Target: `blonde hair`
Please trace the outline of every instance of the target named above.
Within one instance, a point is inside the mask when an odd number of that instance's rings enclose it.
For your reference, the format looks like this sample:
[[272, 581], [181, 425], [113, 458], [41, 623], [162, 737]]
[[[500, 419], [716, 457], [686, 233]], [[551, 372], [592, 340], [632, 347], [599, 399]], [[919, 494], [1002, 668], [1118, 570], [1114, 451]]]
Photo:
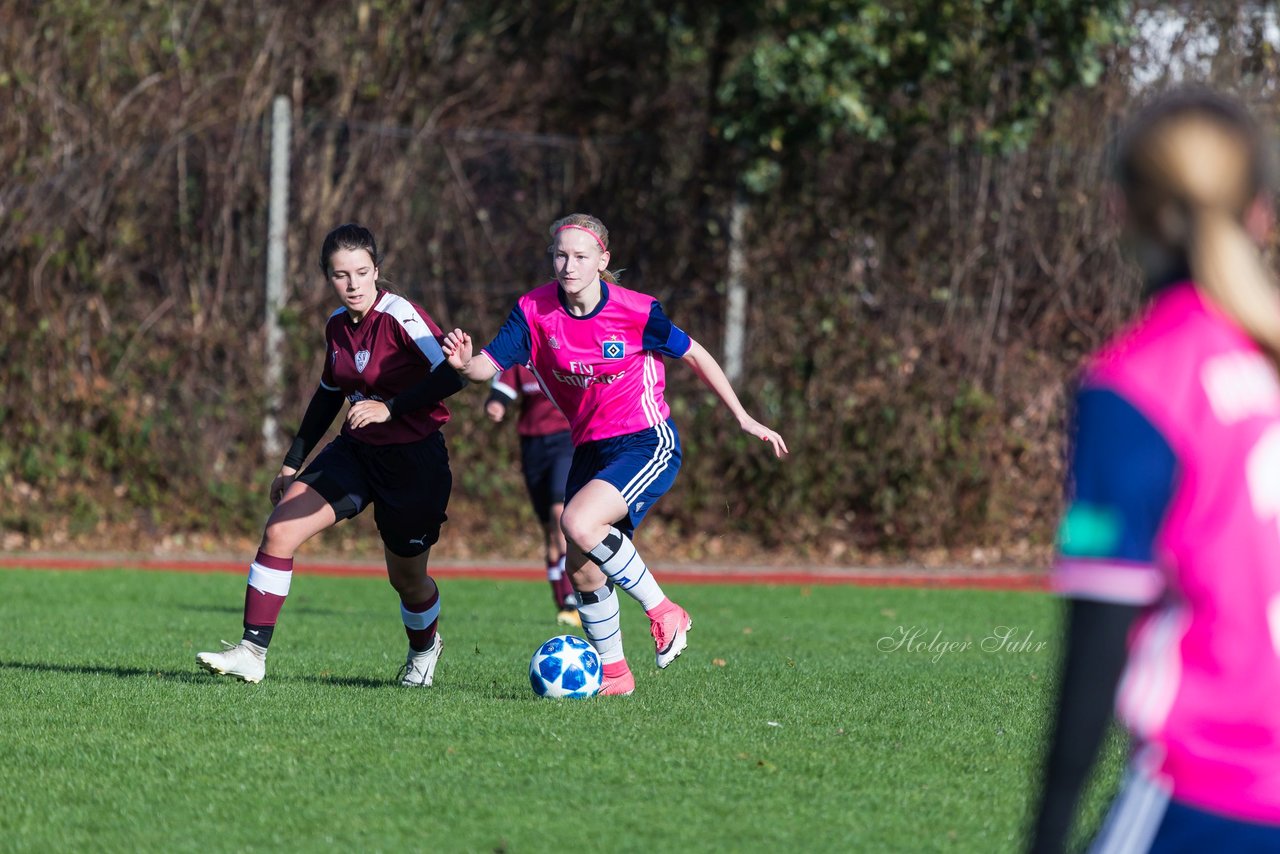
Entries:
[[[554, 252], [556, 239], [559, 232], [567, 228], [585, 230], [592, 234], [603, 251], [608, 251], [609, 245], [609, 234], [608, 230], [601, 220], [588, 214], [575, 213], [561, 218], [552, 223], [549, 229], [549, 233], [552, 242], [548, 247], [548, 253]], [[603, 270], [600, 275], [603, 281], [616, 285], [622, 270]]]
[[1142, 239], [1156, 243], [1156, 250], [1184, 261], [1198, 287], [1262, 348], [1280, 361], [1280, 293], [1260, 251], [1242, 225], [1247, 211], [1265, 187], [1265, 166], [1260, 133], [1247, 112], [1236, 102], [1205, 90], [1188, 90], [1165, 97], [1138, 116], [1123, 143], [1119, 163], [1119, 175], [1129, 207], [1129, 217]]

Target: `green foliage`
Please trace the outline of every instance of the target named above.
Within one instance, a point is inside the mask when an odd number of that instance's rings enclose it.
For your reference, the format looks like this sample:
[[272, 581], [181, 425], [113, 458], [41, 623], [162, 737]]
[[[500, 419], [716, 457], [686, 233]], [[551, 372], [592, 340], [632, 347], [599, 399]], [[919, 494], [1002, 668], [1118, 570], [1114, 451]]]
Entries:
[[814, 146], [827, 146], [840, 137], [854, 137], [886, 146], [906, 144], [924, 134], [939, 135], [957, 143], [971, 139], [999, 149], [1026, 145], [1035, 127], [1066, 89], [1095, 86], [1101, 77], [1103, 52], [1123, 36], [1125, 2], [955, 0], [942, 3], [888, 3], [863, 0], [775, 0], [750, 4], [752, 20], [732, 68], [717, 93], [719, 132], [738, 149], [744, 161], [743, 185], [760, 194], [773, 186], [786, 162], [806, 157]]

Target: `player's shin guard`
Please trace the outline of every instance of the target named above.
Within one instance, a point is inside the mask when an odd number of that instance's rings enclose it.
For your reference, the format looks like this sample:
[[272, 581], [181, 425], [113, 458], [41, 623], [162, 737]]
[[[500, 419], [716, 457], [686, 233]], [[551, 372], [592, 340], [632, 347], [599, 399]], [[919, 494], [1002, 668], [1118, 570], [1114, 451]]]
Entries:
[[401, 602], [401, 613], [410, 647], [413, 651], [421, 653], [431, 648], [435, 638], [440, 608], [438, 587], [426, 601], [417, 603]]
[[587, 557], [597, 564], [608, 578], [640, 603], [643, 608], [647, 611], [660, 605], [666, 597], [653, 575], [639, 555], [630, 539], [612, 525], [603, 541], [587, 553]]
[[259, 550], [250, 567], [246, 591], [244, 610], [244, 640], [265, 649], [269, 644], [280, 612], [291, 585], [293, 558], [278, 558]]
[[619, 600], [613, 593], [613, 582], [607, 582], [605, 586], [594, 592], [582, 593], [579, 609], [583, 630], [604, 665], [625, 660], [623, 649], [620, 621]]

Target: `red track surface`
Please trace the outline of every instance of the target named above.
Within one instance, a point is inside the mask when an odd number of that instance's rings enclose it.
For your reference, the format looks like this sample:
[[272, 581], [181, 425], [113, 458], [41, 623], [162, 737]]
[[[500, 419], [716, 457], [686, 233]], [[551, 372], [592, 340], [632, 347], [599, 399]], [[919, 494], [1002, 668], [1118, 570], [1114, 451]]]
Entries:
[[[664, 566], [659, 568], [662, 578], [676, 583], [699, 584], [743, 584], [821, 586], [840, 585], [1041, 591], [1048, 589], [1043, 573], [978, 570], [880, 569], [824, 569], [804, 570], [781, 567], [722, 568]], [[154, 558], [116, 558], [17, 556], [0, 556], [0, 569], [32, 569], [78, 571], [110, 570], [124, 568], [170, 572], [218, 573], [247, 574], [247, 562], [241, 561]], [[530, 581], [545, 580], [543, 570], [526, 565], [483, 565], [440, 563], [431, 566], [432, 577]], [[300, 574], [355, 577], [384, 577], [385, 568], [380, 564], [328, 563], [302, 560], [297, 567]]]

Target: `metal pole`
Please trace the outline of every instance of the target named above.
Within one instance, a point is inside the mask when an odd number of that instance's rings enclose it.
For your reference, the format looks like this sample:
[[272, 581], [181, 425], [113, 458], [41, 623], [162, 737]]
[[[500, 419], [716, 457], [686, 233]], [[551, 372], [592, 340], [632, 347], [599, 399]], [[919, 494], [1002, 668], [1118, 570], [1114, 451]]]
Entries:
[[264, 453], [269, 457], [278, 458], [284, 450], [279, 434], [277, 418], [281, 407], [283, 370], [282, 343], [283, 335], [278, 318], [284, 302], [287, 258], [287, 231], [291, 122], [290, 99], [280, 94], [273, 101], [271, 121], [271, 154], [267, 262], [265, 300], [265, 385], [267, 397], [267, 411], [263, 424]]
[[729, 233], [726, 312], [724, 345], [725, 373], [730, 382], [735, 384], [741, 379], [744, 369], [745, 330], [747, 305], [747, 288], [745, 283], [746, 253], [744, 242], [744, 231], [748, 204], [740, 192], [735, 197], [731, 211]]

